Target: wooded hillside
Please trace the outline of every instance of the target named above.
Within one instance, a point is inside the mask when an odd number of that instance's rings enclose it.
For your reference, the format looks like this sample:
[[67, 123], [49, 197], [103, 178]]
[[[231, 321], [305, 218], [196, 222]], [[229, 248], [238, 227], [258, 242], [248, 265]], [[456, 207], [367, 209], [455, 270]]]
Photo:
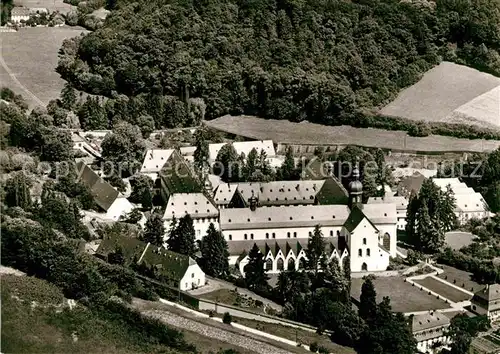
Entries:
[[438, 0], [434, 2], [401, 2], [394, 0], [361, 0], [352, 2], [332, 0], [143, 0], [134, 2], [124, 1], [109, 5], [116, 8], [106, 20], [104, 26], [84, 37], [66, 42], [61, 50], [58, 72], [76, 88], [94, 94], [117, 98], [108, 102], [108, 117], [115, 115], [152, 116], [157, 128], [193, 124], [200, 114], [185, 114], [192, 111], [191, 97], [203, 98], [204, 104], [193, 105], [207, 120], [226, 114], [246, 114], [278, 119], [302, 120], [331, 125], [343, 124], [364, 125], [357, 117], [389, 102], [403, 88], [415, 83], [423, 73], [443, 60], [463, 63], [500, 76], [500, 13], [498, 0]]

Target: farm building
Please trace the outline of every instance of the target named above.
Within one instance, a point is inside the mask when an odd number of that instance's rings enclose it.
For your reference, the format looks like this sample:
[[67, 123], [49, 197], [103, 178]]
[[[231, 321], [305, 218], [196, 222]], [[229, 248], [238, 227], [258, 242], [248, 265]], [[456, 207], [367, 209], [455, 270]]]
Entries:
[[420, 353], [434, 353], [437, 345], [441, 347], [445, 346], [451, 342], [450, 337], [446, 335], [447, 330], [451, 323], [448, 317], [441, 313], [435, 312], [436, 313], [431, 312], [426, 314], [414, 315], [412, 317], [412, 331], [414, 336], [417, 341], [417, 348]]
[[380, 113], [384, 115], [399, 117], [420, 121], [427, 121], [465, 124], [496, 129], [500, 129], [500, 78], [465, 66], [447, 62], [443, 62], [427, 72], [419, 82], [401, 92], [395, 100], [382, 109]]
[[490, 216], [489, 206], [488, 205], [480, 193], [474, 191], [474, 189], [469, 187], [457, 178], [434, 178], [433, 182], [444, 191], [450, 186], [455, 198], [456, 204], [455, 213], [460, 224], [465, 224], [469, 220], [473, 218], [480, 219], [486, 218]]
[[133, 205], [112, 186], [89, 167], [82, 162], [77, 162], [76, 166], [79, 173], [78, 178], [81, 182], [89, 188], [92, 195], [97, 206], [105, 212], [103, 218], [108, 219], [116, 222], [129, 213], [134, 209]]
[[126, 263], [130, 263], [135, 262], [153, 274], [155, 278], [164, 282], [171, 286], [183, 291], [194, 289], [205, 285], [205, 274], [194, 260], [190, 257], [170, 251], [162, 247], [158, 247], [151, 244], [143, 242], [136, 238], [115, 235], [115, 236], [104, 238], [101, 242], [95, 254], [97, 256], [103, 259], [107, 260], [109, 255], [115, 251], [118, 246], [122, 251]]
[[30, 17], [30, 9], [25, 7], [13, 7], [11, 11], [11, 22], [14, 23], [20, 23], [26, 21], [28, 21]]

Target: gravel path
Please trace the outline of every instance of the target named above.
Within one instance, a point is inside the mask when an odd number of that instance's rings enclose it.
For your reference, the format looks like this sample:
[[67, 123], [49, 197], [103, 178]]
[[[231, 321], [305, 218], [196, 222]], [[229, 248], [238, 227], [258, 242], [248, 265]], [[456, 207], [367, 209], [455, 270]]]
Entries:
[[210, 338], [214, 338], [234, 345], [248, 349], [261, 354], [289, 354], [290, 352], [273, 346], [269, 344], [241, 335], [212, 326], [207, 325], [190, 319], [185, 318], [168, 311], [162, 310], [149, 310], [141, 312], [142, 314], [151, 317], [156, 318], [169, 325], [188, 330]]

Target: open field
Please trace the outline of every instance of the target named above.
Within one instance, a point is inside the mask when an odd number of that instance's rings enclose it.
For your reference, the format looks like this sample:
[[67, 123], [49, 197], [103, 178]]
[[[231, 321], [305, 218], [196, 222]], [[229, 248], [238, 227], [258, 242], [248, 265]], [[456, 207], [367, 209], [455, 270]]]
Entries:
[[17, 6], [31, 7], [40, 8], [47, 8], [49, 12], [59, 11], [60, 13], [65, 14], [74, 9], [76, 10], [76, 7], [69, 4], [63, 2], [63, 0], [14, 0], [14, 5]]
[[269, 333], [307, 345], [315, 342], [319, 345], [329, 349], [330, 353], [341, 354], [353, 354], [355, 353], [354, 349], [333, 343], [327, 335], [320, 335], [316, 333], [281, 325], [257, 321], [243, 318], [233, 317], [234, 322]]
[[[450, 308], [449, 304], [442, 300], [440, 300], [415, 286], [415, 287], [408, 283], [404, 282], [404, 278], [400, 277], [378, 277], [373, 281], [377, 295], [377, 302], [381, 302], [386, 295], [390, 298], [393, 311], [402, 312], [412, 312]], [[353, 278], [351, 284], [351, 296], [355, 299], [359, 301], [363, 279], [359, 278]]]
[[227, 115], [204, 123], [208, 126], [232, 134], [258, 140], [270, 139], [277, 143], [296, 145], [307, 145], [312, 146], [311, 152], [315, 151], [313, 146], [324, 145], [357, 145], [367, 147], [378, 147], [397, 151], [418, 152], [482, 152], [494, 150], [500, 146], [500, 141], [492, 140], [476, 140], [462, 139], [443, 136], [413, 137], [402, 131], [393, 131], [371, 128], [356, 128], [349, 126], [328, 126], [306, 122], [296, 123], [284, 120], [271, 120], [250, 116], [231, 116]]
[[466, 293], [447, 285], [440, 281], [430, 276], [423, 279], [418, 280], [414, 280], [414, 282], [425, 287], [426, 288], [437, 293], [450, 300], [454, 302], [460, 302], [470, 300], [472, 296]]
[[468, 246], [473, 243], [473, 241], [476, 237], [476, 236], [468, 232], [463, 232], [459, 231], [453, 232], [447, 232], [445, 235], [445, 243], [453, 249], [458, 250], [464, 247]]
[[465, 66], [447, 62], [443, 62], [427, 72], [420, 81], [402, 91], [395, 100], [382, 109], [380, 113], [385, 115], [432, 122], [441, 122], [467, 124], [490, 128], [500, 129], [500, 78], [479, 71]]
[[0, 33], [1, 46], [0, 67], [0, 80], [2, 86], [7, 86], [17, 93], [23, 95], [31, 108], [42, 104], [46, 105], [50, 100], [58, 97], [63, 86], [64, 82], [55, 71], [58, 60], [58, 51], [64, 39], [74, 37], [87, 31], [78, 27], [37, 27], [35, 28], [23, 28], [16, 32]]
[[449, 266], [443, 265], [437, 265], [445, 270], [444, 272], [438, 275], [438, 277], [458, 286], [463, 288], [474, 293], [483, 289], [485, 286], [471, 280], [471, 273], [466, 272]]

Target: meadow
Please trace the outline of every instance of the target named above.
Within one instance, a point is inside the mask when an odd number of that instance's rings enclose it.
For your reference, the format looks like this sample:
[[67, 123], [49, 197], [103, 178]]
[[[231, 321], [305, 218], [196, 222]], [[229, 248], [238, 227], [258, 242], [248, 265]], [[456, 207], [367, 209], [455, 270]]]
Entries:
[[64, 27], [49, 27], [23, 28], [16, 32], [0, 33], [0, 40], [2, 44], [0, 65], [0, 80], [3, 86], [7, 86], [17, 93], [23, 95], [31, 108], [38, 105], [46, 104], [51, 100], [59, 97], [64, 81], [55, 70], [58, 60], [58, 52], [64, 39], [77, 36], [87, 31], [79, 27]]

